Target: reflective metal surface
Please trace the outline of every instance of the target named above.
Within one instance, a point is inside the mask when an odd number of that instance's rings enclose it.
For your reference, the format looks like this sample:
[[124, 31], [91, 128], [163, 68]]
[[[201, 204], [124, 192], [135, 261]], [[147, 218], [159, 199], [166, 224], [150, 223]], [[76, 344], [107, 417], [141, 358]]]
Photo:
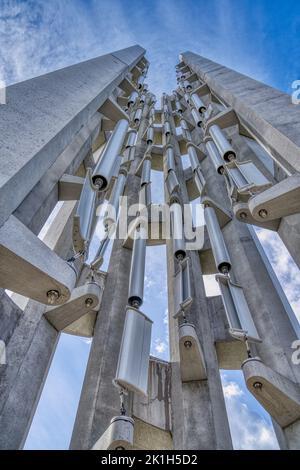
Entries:
[[148, 386], [148, 373], [150, 353], [152, 322], [149, 318], [140, 311], [131, 307], [127, 307], [124, 327], [117, 368], [116, 375], [114, 382], [121, 387], [130, 391], [147, 396]]
[[128, 136], [127, 138], [125, 147], [127, 148], [135, 146], [137, 141], [137, 131], [135, 130], [131, 130], [128, 132]]
[[136, 302], [140, 306], [143, 302], [144, 283], [145, 267], [146, 243], [147, 234], [147, 230], [141, 224], [135, 231], [135, 238], [133, 244], [132, 256], [131, 263], [129, 283], [128, 300], [129, 306]]
[[230, 259], [220, 226], [213, 207], [204, 207], [204, 216], [208, 232], [215, 261], [218, 270], [222, 273], [222, 269], [227, 268], [229, 271], [231, 268], [231, 263]]
[[240, 338], [241, 331], [245, 333], [250, 341], [259, 342], [261, 341], [250, 312], [242, 287], [232, 282], [229, 277], [225, 275], [217, 274], [215, 279], [218, 281], [222, 295], [225, 310], [230, 328], [229, 331], [233, 336]]
[[144, 161], [142, 168], [141, 182], [141, 186], [142, 185], [149, 183], [151, 178], [151, 160], [148, 158], [147, 157]]
[[185, 242], [183, 230], [183, 222], [182, 209], [179, 203], [176, 202], [171, 205], [170, 209], [171, 225], [172, 231], [173, 249], [173, 253], [175, 258], [186, 258]]
[[93, 221], [95, 216], [95, 208], [97, 192], [92, 182], [91, 175], [91, 171], [92, 170], [88, 169], [83, 187], [81, 193], [79, 202], [77, 208], [76, 213], [73, 219], [73, 228], [72, 233], [73, 241], [73, 245], [75, 253], [86, 250], [88, 249]]
[[236, 154], [228, 140], [225, 136], [223, 132], [218, 125], [213, 125], [209, 127], [209, 133], [213, 140], [222, 158], [226, 161], [230, 161], [236, 158]]
[[117, 123], [111, 136], [93, 172], [92, 179], [94, 184], [99, 181], [102, 186], [98, 189], [101, 191], [105, 190], [108, 186], [112, 177], [115, 163], [116, 160], [121, 151], [123, 144], [128, 128], [129, 124], [127, 120], [123, 119]]
[[224, 169], [224, 162], [221, 157], [219, 152], [215, 144], [212, 140], [208, 140], [205, 145], [207, 152], [212, 161], [213, 164], [216, 170], [220, 175]]
[[199, 113], [204, 113], [206, 111], [206, 107], [202, 100], [201, 99], [196, 93], [192, 93], [191, 95], [191, 99], [192, 101]]

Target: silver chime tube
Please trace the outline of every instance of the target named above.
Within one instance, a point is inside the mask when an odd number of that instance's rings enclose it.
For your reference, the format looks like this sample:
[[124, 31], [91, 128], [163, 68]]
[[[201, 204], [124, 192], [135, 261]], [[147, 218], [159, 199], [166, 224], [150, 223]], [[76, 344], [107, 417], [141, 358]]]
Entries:
[[201, 197], [205, 184], [205, 180], [201, 170], [200, 167], [199, 167], [194, 170], [194, 180], [197, 188], [200, 195]]
[[225, 161], [230, 161], [236, 158], [236, 154], [228, 140], [225, 136], [223, 132], [218, 125], [217, 126], [216, 124], [209, 127], [209, 133], [213, 140], [220, 154]]
[[141, 186], [150, 182], [151, 176], [151, 160], [147, 158], [148, 159], [145, 159], [142, 167], [141, 184]]
[[106, 190], [110, 182], [114, 169], [116, 160], [121, 151], [123, 144], [129, 125], [128, 121], [124, 119], [120, 119], [117, 123], [109, 140], [98, 163], [97, 163], [92, 176], [92, 180], [95, 185], [98, 185], [100, 191]]
[[191, 84], [188, 80], [184, 80], [183, 85], [183, 86], [186, 90], [190, 90], [192, 89], [192, 85]]
[[138, 89], [140, 89], [143, 87], [144, 79], [145, 81], [145, 77], [146, 76], [142, 75], [138, 78], [137, 83]]
[[130, 95], [127, 103], [128, 107], [129, 107], [134, 104], [135, 104], [136, 101], [138, 97], [138, 93], [135, 91], [133, 91]]
[[204, 206], [204, 215], [207, 228], [215, 261], [217, 268], [220, 272], [229, 271], [231, 268], [231, 263], [229, 255], [225, 243], [222, 232], [219, 225], [215, 211], [214, 207]]
[[191, 135], [187, 124], [185, 120], [183, 119], [180, 120], [180, 124], [182, 131], [182, 133], [185, 139], [187, 140], [191, 140]]
[[144, 104], [145, 102], [146, 97], [145, 94], [142, 94], [140, 97], [140, 98], [139, 102], [140, 100], [140, 104]]
[[98, 248], [97, 252], [94, 259], [91, 263], [91, 268], [95, 270], [99, 269], [100, 267], [103, 263], [105, 252], [109, 244], [110, 240], [110, 238], [107, 231], [105, 236], [101, 241]]
[[169, 109], [167, 104], [164, 104], [163, 107], [163, 111], [166, 118], [168, 118], [169, 114]]
[[170, 206], [171, 223], [173, 246], [173, 254], [176, 259], [185, 259], [186, 255], [185, 243], [183, 229], [183, 223], [182, 210], [181, 206], [177, 201]]
[[[118, 214], [120, 201], [120, 198], [123, 194], [127, 177], [127, 170], [121, 170], [116, 181], [112, 192], [109, 200], [109, 204], [111, 207], [111, 211], [106, 211], [103, 221], [104, 225], [107, 226], [117, 221]], [[113, 215], [116, 215], [114, 220]]]
[[180, 113], [180, 115], [183, 111], [182, 107], [179, 100], [176, 99], [175, 104], [176, 111]]
[[206, 111], [206, 107], [202, 100], [201, 99], [196, 93], [192, 93], [191, 95], [191, 99], [194, 105], [198, 111], [200, 113], [204, 113]]
[[142, 114], [142, 108], [138, 108], [135, 113], [134, 116], [134, 120], [135, 124], [139, 124]]
[[147, 131], [147, 135], [146, 139], [147, 145], [152, 145], [154, 140], [154, 131], [153, 127], [149, 127]]
[[170, 124], [168, 121], [165, 121], [164, 126], [164, 131], [165, 137], [169, 137], [171, 133], [171, 129]]
[[150, 110], [149, 119], [152, 125], [155, 121], [155, 110], [153, 106]]
[[199, 162], [196, 150], [195, 149], [192, 145], [187, 145], [188, 153], [191, 166], [193, 171], [199, 166]]
[[128, 301], [129, 305], [136, 307], [136, 308], [142, 305], [143, 301], [145, 266], [146, 244], [146, 230], [143, 226], [139, 226], [135, 232], [135, 238], [133, 243], [133, 247], [131, 263], [129, 283]]
[[137, 131], [135, 130], [130, 130], [128, 134], [128, 135], [125, 147], [127, 148], [132, 147], [134, 147], [136, 145], [137, 137]]
[[203, 119], [200, 114], [195, 107], [191, 109], [191, 114], [197, 127], [201, 127], [201, 125], [203, 121]]
[[185, 93], [184, 96], [185, 100], [187, 103], [188, 105], [190, 101], [190, 97], [188, 93]]
[[175, 171], [175, 158], [174, 151], [173, 147], [169, 146], [166, 151], [167, 153], [167, 169], [168, 171], [173, 170]]
[[219, 152], [214, 142], [210, 140], [206, 142], [206, 149], [209, 156], [216, 170], [219, 174], [222, 174], [224, 170], [224, 162], [221, 157]]

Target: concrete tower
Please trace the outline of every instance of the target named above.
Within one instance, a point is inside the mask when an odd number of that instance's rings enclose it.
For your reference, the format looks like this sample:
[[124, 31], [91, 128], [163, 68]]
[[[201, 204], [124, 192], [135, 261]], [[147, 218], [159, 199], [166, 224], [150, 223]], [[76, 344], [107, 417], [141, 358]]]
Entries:
[[[8, 87], [7, 104], [0, 107], [1, 164], [0, 177], [0, 338], [5, 345], [6, 361], [0, 365], [0, 449], [19, 449], [24, 444], [61, 331], [93, 338], [91, 350], [71, 441], [71, 449], [232, 449], [219, 369], [242, 369], [248, 389], [272, 417], [280, 448], [300, 449], [300, 367], [292, 359], [292, 344], [299, 336], [299, 326], [255, 234], [254, 226], [278, 232], [296, 262], [300, 266], [300, 108], [292, 104], [290, 97], [263, 84], [190, 52], [183, 53], [176, 68], [178, 87], [171, 95], [164, 94], [159, 103], [145, 82], [148, 66], [144, 48], [135, 46]], [[166, 243], [167, 255], [170, 363], [150, 356], [151, 321], [142, 309], [146, 246]], [[165, 202], [151, 204], [151, 169], [163, 171], [165, 186]], [[202, 275], [215, 274], [220, 287], [221, 296], [206, 297]], [[197, 198], [203, 209], [205, 225], [198, 228], [192, 224], [189, 202]], [[89, 251], [96, 225], [102, 223], [103, 239], [98, 243], [96, 256], [91, 260]], [[115, 234], [108, 272], [100, 271], [111, 234]], [[63, 201], [54, 218], [47, 220], [58, 201]], [[183, 170], [182, 155], [188, 155], [190, 166]], [[42, 240], [37, 236], [47, 221], [47, 232]], [[104, 207], [106, 211], [100, 221], [99, 210]]]

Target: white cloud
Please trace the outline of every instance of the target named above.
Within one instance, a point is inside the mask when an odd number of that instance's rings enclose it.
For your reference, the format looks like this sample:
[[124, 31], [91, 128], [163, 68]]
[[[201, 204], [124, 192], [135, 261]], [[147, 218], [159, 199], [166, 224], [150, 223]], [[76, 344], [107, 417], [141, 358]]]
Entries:
[[[278, 443], [272, 425], [268, 416], [256, 401], [255, 402], [243, 382], [237, 382], [232, 379], [232, 373], [229, 371], [221, 374], [226, 407], [234, 449], [247, 450], [261, 450], [278, 449]], [[242, 374], [239, 372], [240, 379]], [[235, 371], [235, 377], [238, 371]]]
[[223, 387], [224, 396], [227, 398], [235, 397], [244, 395], [243, 394], [243, 392], [237, 383], [233, 382], [230, 382], [223, 386]]
[[167, 345], [166, 342], [163, 341], [158, 338], [155, 340], [155, 344], [154, 348], [156, 353], [160, 354], [164, 353], [167, 349]]
[[299, 269], [293, 260], [284, 244], [277, 233], [264, 229], [256, 228], [256, 232], [261, 243], [267, 255], [277, 277], [299, 321], [300, 321], [300, 273]]

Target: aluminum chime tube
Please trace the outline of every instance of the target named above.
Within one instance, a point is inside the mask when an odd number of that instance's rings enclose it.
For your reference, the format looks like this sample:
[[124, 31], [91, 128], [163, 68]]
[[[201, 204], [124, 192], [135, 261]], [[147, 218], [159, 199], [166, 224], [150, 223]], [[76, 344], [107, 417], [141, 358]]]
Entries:
[[136, 145], [137, 137], [137, 131], [132, 129], [128, 133], [128, 135], [125, 147], [126, 149], [132, 147], [134, 147]]
[[188, 126], [185, 120], [183, 119], [181, 119], [180, 122], [180, 124], [182, 131], [183, 136], [186, 140], [191, 141], [191, 134], [189, 130]]
[[186, 257], [185, 240], [184, 241], [183, 225], [182, 210], [181, 206], [178, 202], [174, 202], [170, 207], [171, 223], [172, 236], [173, 244], [173, 251], [174, 257], [178, 260], [184, 259]]
[[231, 263], [229, 255], [217, 217], [214, 208], [204, 204], [204, 216], [208, 232], [215, 261], [218, 270], [222, 273], [230, 271], [231, 267]]
[[223, 174], [224, 170], [224, 163], [215, 144], [212, 140], [210, 140], [206, 142], [206, 149], [210, 158], [211, 158], [213, 164], [216, 170], [219, 174]]
[[138, 94], [136, 91], [134, 91], [130, 94], [127, 104], [128, 108], [132, 107], [130, 106], [133, 105], [134, 105], [139, 95]]
[[128, 121], [126, 119], [122, 119], [118, 121], [98, 163], [97, 163], [92, 176], [92, 180], [94, 185], [99, 187], [99, 191], [103, 191], [107, 189], [113, 175], [117, 158], [121, 151], [123, 144], [129, 125]]
[[141, 224], [135, 231], [135, 238], [133, 243], [133, 247], [131, 263], [129, 283], [128, 301], [129, 305], [138, 308], [142, 305], [143, 301], [144, 285], [145, 267], [146, 245], [146, 239], [147, 233], [146, 229]]
[[154, 140], [154, 130], [152, 126], [150, 126], [147, 131], [147, 135], [146, 140], [147, 145], [152, 145]]
[[234, 150], [222, 131], [219, 126], [215, 124], [216, 125], [212, 125], [209, 129], [209, 133], [213, 140], [222, 158], [227, 162], [228, 162], [236, 158], [236, 154]]
[[172, 146], [168, 146], [166, 150], [166, 154], [167, 158], [166, 160], [167, 168], [168, 171], [173, 170], [175, 171], [175, 160], [174, 151]]
[[118, 215], [120, 200], [120, 198], [123, 194], [127, 177], [127, 171], [122, 168], [114, 185], [114, 187], [111, 195], [109, 201], [110, 206], [114, 213], [110, 213], [110, 210], [106, 211], [104, 217], [103, 222], [105, 226], [109, 226], [116, 222]]
[[192, 145], [187, 145], [188, 149], [188, 153], [191, 166], [193, 171], [195, 171], [199, 165], [199, 162], [196, 150], [195, 149]]
[[191, 99], [194, 105], [198, 111], [200, 113], [204, 113], [206, 111], [206, 107], [202, 100], [201, 99], [196, 93], [192, 93], [191, 95]]
[[196, 108], [192, 108], [191, 110], [191, 114], [197, 127], [201, 127], [201, 125], [203, 121], [203, 119], [200, 114]]

